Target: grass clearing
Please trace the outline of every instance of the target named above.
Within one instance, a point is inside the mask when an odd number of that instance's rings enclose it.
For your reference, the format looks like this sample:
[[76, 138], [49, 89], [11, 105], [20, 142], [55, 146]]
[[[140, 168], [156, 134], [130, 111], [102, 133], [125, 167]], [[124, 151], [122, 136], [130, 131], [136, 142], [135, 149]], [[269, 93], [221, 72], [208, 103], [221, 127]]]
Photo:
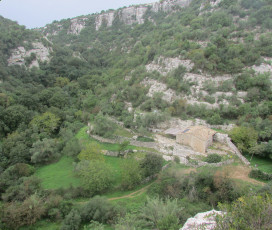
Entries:
[[61, 225], [61, 223], [52, 222], [44, 220], [40, 221], [39, 221], [32, 226], [24, 226], [18, 229], [21, 230], [35, 230], [33, 229], [38, 230], [59, 230]]
[[119, 127], [115, 130], [114, 135], [123, 137], [132, 138], [133, 136], [133, 134], [127, 130], [121, 127]]
[[76, 177], [73, 171], [73, 158], [69, 157], [62, 157], [58, 162], [38, 168], [36, 171], [35, 175], [42, 180], [41, 184], [44, 189], [53, 189], [64, 188], [68, 188], [71, 186], [77, 187], [82, 186], [82, 180], [78, 177]]
[[268, 159], [261, 158], [256, 156], [253, 156], [251, 161], [250, 161], [251, 157], [252, 156], [246, 155], [245, 157], [249, 160], [252, 167], [253, 165], [253, 167], [257, 166], [257, 168], [264, 172], [269, 173], [271, 174], [272, 172], [272, 160]]

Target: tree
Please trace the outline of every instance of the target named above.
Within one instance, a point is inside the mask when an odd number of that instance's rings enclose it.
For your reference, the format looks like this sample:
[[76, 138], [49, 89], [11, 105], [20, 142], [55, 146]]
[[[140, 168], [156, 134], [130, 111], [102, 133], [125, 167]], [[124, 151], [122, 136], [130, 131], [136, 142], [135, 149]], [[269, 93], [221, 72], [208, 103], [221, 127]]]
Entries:
[[172, 200], [168, 198], [164, 200], [161, 199], [157, 197], [152, 199], [147, 197], [147, 201], [145, 206], [141, 211], [141, 217], [151, 222], [152, 223], [152, 227], [154, 227], [160, 230], [164, 230], [173, 229], [173, 230], [178, 229], [179, 219], [181, 215], [183, 208], [178, 205], [178, 201], [176, 199]]
[[161, 169], [163, 165], [163, 157], [161, 155], [152, 153], [147, 153], [149, 154], [146, 154], [144, 159], [141, 161], [140, 166], [143, 170], [144, 176], [147, 177], [155, 174], [159, 172]]
[[46, 112], [41, 115], [38, 115], [34, 117], [30, 123], [30, 124], [33, 128], [37, 128], [40, 133], [45, 132], [50, 135], [51, 134], [52, 134], [59, 128], [60, 122], [60, 118], [58, 117], [54, 114], [50, 112]]
[[31, 111], [27, 110], [24, 106], [20, 105], [14, 105], [9, 107], [4, 110], [3, 119], [4, 123], [8, 126], [11, 131], [15, 131], [17, 128], [21, 123], [25, 123], [28, 124], [32, 117], [33, 116]]
[[136, 186], [140, 184], [142, 177], [142, 173], [139, 162], [136, 160], [131, 158], [129, 159], [124, 159], [121, 168], [122, 166], [122, 171], [121, 176], [122, 174], [122, 180], [121, 185], [123, 189], [132, 189]]
[[48, 139], [46, 138], [41, 141], [42, 140], [39, 140], [33, 144], [32, 148], [30, 151], [31, 155], [32, 154], [31, 158], [31, 162], [36, 163], [47, 163], [52, 161], [58, 158], [60, 155], [57, 150], [57, 143], [55, 139]]
[[116, 128], [116, 125], [110, 120], [106, 117], [100, 113], [95, 117], [94, 122], [94, 127], [93, 132], [98, 135], [101, 136], [109, 137], [112, 136]]
[[117, 213], [117, 211], [115, 207], [112, 203], [110, 203], [108, 199], [103, 197], [97, 196], [95, 196], [95, 197], [89, 200], [89, 202], [84, 205], [81, 209], [80, 214], [81, 212], [82, 221], [84, 222], [97, 221], [105, 224], [110, 221], [113, 220]]
[[76, 169], [77, 174], [82, 178], [84, 182], [84, 186], [89, 190], [91, 194], [97, 194], [105, 191], [111, 187], [113, 183], [113, 178], [112, 174], [113, 174], [112, 170], [105, 162], [101, 161], [92, 161], [90, 162], [86, 160], [83, 160], [77, 164]]
[[36, 195], [32, 195], [32, 196], [28, 198], [22, 203], [14, 202], [5, 204], [1, 218], [2, 218], [3, 223], [4, 223], [11, 229], [17, 229], [22, 226], [27, 225], [32, 225], [44, 215], [45, 211], [45, 207], [40, 198]]
[[237, 146], [239, 150], [245, 153], [247, 153], [249, 149], [257, 144], [258, 134], [253, 128], [245, 127], [234, 127], [230, 132], [230, 136]]
[[92, 142], [87, 144], [83, 147], [83, 148], [81, 152], [79, 153], [78, 158], [81, 161], [85, 161], [83, 160], [90, 161], [104, 161], [104, 158], [103, 158], [101, 146], [96, 142]]
[[271, 229], [272, 225], [272, 200], [269, 195], [265, 196], [259, 196], [256, 195], [252, 196], [247, 196], [241, 197], [232, 204], [220, 204], [219, 206], [222, 211], [224, 211], [224, 216], [218, 216], [216, 229], [219, 230], [237, 229], [242, 230], [254, 229], [255, 230], [267, 230]]
[[61, 228], [61, 230], [78, 230], [80, 227], [81, 221], [81, 217], [79, 213], [76, 209], [72, 209], [69, 214], [65, 217], [65, 219]]

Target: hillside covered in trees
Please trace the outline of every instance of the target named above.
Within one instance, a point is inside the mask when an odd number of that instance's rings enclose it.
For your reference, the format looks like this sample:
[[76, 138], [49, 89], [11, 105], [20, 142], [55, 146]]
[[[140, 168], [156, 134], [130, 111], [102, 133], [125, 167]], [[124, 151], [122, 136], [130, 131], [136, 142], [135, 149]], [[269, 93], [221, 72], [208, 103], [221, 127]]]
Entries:
[[[272, 156], [272, 0], [165, 0], [151, 4], [126, 7], [54, 22], [41, 28], [30, 30], [8, 19], [0, 17], [0, 220], [0, 229], [163, 229], [180, 229], [187, 219], [197, 213], [215, 208], [228, 212], [228, 216], [218, 221], [218, 229], [271, 229], [272, 204], [271, 200]], [[259, 180], [246, 181], [230, 178], [224, 172], [225, 168], [200, 167], [196, 169], [180, 163], [180, 159], [176, 158], [170, 164], [162, 157], [163, 153], [155, 148], [137, 145], [138, 142], [148, 143], [157, 142], [153, 131], [159, 129], [161, 123], [176, 119], [181, 120], [201, 121], [219, 132], [228, 133], [242, 154], [251, 160], [256, 159], [251, 175]], [[257, 169], [259, 162], [265, 162], [266, 168]], [[234, 156], [233, 168], [241, 164]], [[234, 212], [238, 212], [242, 221], [236, 221]], [[265, 212], [258, 224], [256, 215]], [[255, 211], [249, 207], [260, 204]], [[188, 158], [191, 164], [198, 160]], [[104, 142], [95, 136], [109, 140]], [[164, 164], [169, 168], [162, 171]], [[108, 155], [116, 153], [115, 158]]]

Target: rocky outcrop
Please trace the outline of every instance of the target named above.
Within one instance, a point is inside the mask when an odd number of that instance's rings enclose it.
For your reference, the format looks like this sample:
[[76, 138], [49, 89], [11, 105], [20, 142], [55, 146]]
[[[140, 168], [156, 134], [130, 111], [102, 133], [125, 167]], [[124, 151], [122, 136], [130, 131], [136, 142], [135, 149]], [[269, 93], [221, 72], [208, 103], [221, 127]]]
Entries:
[[86, 22], [86, 20], [89, 18], [73, 18], [75, 19], [71, 19], [71, 23], [70, 27], [68, 31], [68, 34], [73, 34], [77, 35], [80, 34], [81, 30], [85, 28]]
[[218, 215], [222, 216], [224, 213], [220, 211], [212, 210], [211, 211], [200, 213], [199, 213], [192, 218], [189, 218], [184, 225], [180, 230], [197, 230], [201, 229], [210, 230], [215, 229], [216, 225], [216, 221], [215, 219], [217, 215]]
[[34, 67], [39, 67], [39, 63], [38, 61], [44, 62], [45, 61], [49, 61], [49, 56], [51, 51], [53, 51], [50, 48], [46, 47], [40, 42], [34, 42], [32, 43], [33, 49], [27, 50], [22, 46], [12, 50], [12, 53], [9, 59], [8, 60], [8, 65], [25, 65], [26, 63], [26, 58], [30, 57], [33, 53], [35, 55], [35, 59], [30, 63], [29, 68]]
[[146, 66], [147, 73], [148, 72], [157, 71], [164, 76], [165, 76], [170, 72], [181, 66], [185, 67], [187, 71], [191, 71], [194, 65], [190, 60], [186, 60], [182, 59], [179, 57], [173, 58], [169, 58], [159, 57], [157, 61], [154, 61]]
[[176, 9], [178, 7], [182, 8], [188, 6], [191, 2], [193, 0], [166, 0], [162, 1], [153, 3], [134, 6], [123, 8], [119, 10], [115, 11], [105, 12], [107, 13], [100, 14], [97, 16], [95, 22], [96, 30], [99, 30], [102, 24], [105, 23], [107, 27], [113, 26], [112, 25], [114, 20], [118, 18], [121, 22], [127, 25], [131, 25], [135, 23], [139, 24], [143, 24], [145, 20], [145, 13], [149, 10], [153, 12], [158, 12], [160, 11], [169, 12]]
[[103, 25], [101, 24], [105, 23], [107, 27], [111, 27], [113, 23], [115, 12], [113, 11], [109, 12], [106, 13], [100, 14], [96, 17], [95, 24], [96, 30], [100, 30], [98, 29]]
[[170, 89], [168, 89], [166, 84], [160, 82], [152, 79], [147, 79], [149, 78], [145, 79], [144, 80], [142, 83], [144, 86], [150, 87], [147, 96], [152, 97], [153, 97], [155, 93], [162, 93], [162, 99], [166, 101], [171, 103], [172, 102], [178, 98], [174, 90]]

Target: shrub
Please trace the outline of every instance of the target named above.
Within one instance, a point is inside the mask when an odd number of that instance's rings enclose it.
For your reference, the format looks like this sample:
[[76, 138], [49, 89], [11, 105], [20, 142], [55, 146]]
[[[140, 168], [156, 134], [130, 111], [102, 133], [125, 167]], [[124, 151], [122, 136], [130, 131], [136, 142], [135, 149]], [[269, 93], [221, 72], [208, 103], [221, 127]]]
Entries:
[[122, 166], [122, 174], [121, 172], [122, 178], [121, 185], [123, 189], [132, 189], [134, 188], [141, 183], [142, 177], [142, 171], [141, 169], [138, 161], [134, 159], [124, 159], [124, 162]]
[[256, 179], [261, 180], [267, 181], [272, 180], [272, 174], [269, 174], [265, 173], [258, 169], [252, 169], [249, 175], [249, 177]]
[[27, 225], [32, 225], [37, 222], [36, 221], [40, 219], [41, 217], [45, 212], [45, 208], [40, 198], [35, 195], [33, 195], [25, 200], [23, 203], [13, 202], [5, 204], [3, 210], [1, 217], [3, 223], [7, 225], [9, 229], [17, 229], [22, 226]]
[[224, 204], [226, 205], [220, 205], [220, 208], [226, 213], [221, 217], [217, 217], [217, 228], [215, 228], [219, 230], [232, 229], [236, 229], [247, 230], [245, 229], [267, 230], [271, 229], [272, 221], [272, 200], [270, 196], [263, 197], [261, 196], [247, 196], [245, 197], [241, 197], [236, 201], [230, 205]]
[[80, 216], [78, 211], [74, 209], [72, 209], [69, 214], [65, 217], [65, 219], [61, 228], [61, 230], [78, 230], [80, 226], [81, 222], [81, 216]]
[[150, 154], [146, 154], [145, 157], [140, 164], [140, 165], [144, 172], [144, 176], [148, 177], [149, 176], [153, 175], [159, 172], [161, 169], [163, 165], [163, 157], [161, 155], [157, 154], [149, 153]]
[[156, 198], [150, 199], [152, 198], [147, 198], [147, 201], [145, 206], [142, 210], [141, 215], [141, 217], [147, 220], [152, 223], [152, 227], [154, 227], [161, 230], [172, 229], [178, 229], [179, 219], [181, 215], [183, 208], [179, 206], [178, 202], [176, 199], [172, 200], [168, 198], [164, 199]]
[[154, 142], [154, 139], [148, 137], [142, 136], [138, 136], [136, 140], [138, 141], [145, 142]]
[[92, 198], [88, 203], [83, 206], [80, 212], [81, 216], [83, 222], [89, 222], [92, 220], [97, 221], [101, 223], [107, 223], [113, 220], [117, 214], [117, 210], [116, 209], [106, 198], [98, 196]]
[[221, 162], [222, 157], [220, 155], [216, 154], [210, 154], [206, 157], [205, 162], [212, 163], [216, 163]]

